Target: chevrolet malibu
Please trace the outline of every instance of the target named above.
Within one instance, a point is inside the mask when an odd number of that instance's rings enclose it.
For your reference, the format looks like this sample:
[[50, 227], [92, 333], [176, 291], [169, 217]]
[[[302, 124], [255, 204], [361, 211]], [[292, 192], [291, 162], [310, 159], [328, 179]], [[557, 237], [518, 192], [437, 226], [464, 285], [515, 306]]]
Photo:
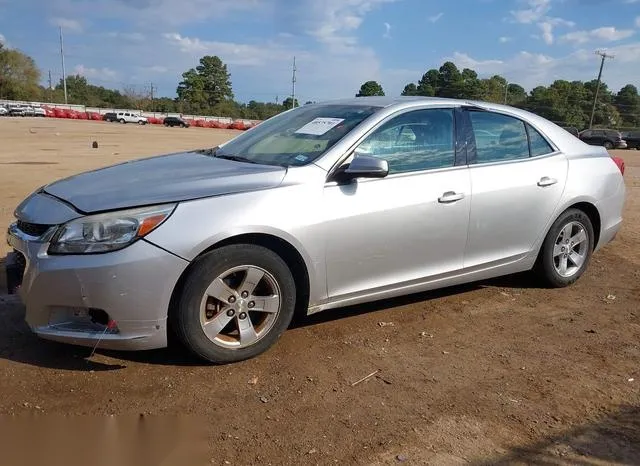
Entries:
[[197, 356], [215, 363], [230, 363], [259, 355], [275, 344], [296, 313], [310, 314], [329, 309], [532, 270], [550, 287], [568, 287], [586, 271], [592, 254], [614, 239], [621, 225], [625, 190], [622, 171], [604, 148], [587, 145], [553, 123], [523, 110], [488, 103], [432, 98], [387, 98], [371, 97], [305, 105], [280, 114], [217, 147], [132, 161], [58, 180], [35, 191], [15, 209], [16, 222], [9, 226], [8, 241], [13, 250], [7, 259], [9, 276], [26, 307], [26, 320], [34, 333], [45, 339], [107, 349], [136, 350], [166, 347], [169, 329]]

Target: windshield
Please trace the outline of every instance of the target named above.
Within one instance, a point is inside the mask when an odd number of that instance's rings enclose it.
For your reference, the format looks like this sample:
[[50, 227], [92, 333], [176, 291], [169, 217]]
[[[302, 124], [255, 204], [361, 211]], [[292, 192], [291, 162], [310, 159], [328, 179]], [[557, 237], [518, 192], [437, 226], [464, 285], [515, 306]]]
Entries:
[[379, 109], [379, 107], [352, 105], [324, 104], [320, 105], [309, 104], [278, 115], [267, 120], [221, 147], [214, 152], [215, 157], [228, 158], [253, 163], [286, 166], [299, 166], [308, 164], [317, 159], [360, 123]]

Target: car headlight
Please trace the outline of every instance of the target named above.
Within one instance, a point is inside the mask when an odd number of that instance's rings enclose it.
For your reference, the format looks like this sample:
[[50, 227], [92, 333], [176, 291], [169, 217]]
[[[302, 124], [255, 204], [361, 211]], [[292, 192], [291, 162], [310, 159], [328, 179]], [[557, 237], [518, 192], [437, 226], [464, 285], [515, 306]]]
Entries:
[[87, 254], [108, 252], [122, 249], [148, 234], [164, 222], [172, 213], [176, 204], [117, 211], [78, 218], [60, 226], [53, 236], [48, 250], [48, 254]]

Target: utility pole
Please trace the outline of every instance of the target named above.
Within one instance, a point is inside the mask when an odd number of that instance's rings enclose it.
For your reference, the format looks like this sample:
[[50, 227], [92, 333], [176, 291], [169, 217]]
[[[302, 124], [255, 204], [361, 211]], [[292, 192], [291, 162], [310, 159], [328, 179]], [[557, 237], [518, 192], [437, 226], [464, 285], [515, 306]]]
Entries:
[[64, 89], [64, 94], [65, 104], [69, 103], [68, 102], [67, 93], [66, 76], [65, 67], [64, 55], [63, 46], [63, 39], [62, 28], [60, 25], [59, 29], [60, 35], [60, 50], [61, 54], [62, 70], [63, 85]]
[[49, 93], [49, 100], [50, 104], [52, 100], [52, 93], [53, 89], [52, 82], [51, 70], [48, 70], [48, 75]]
[[599, 89], [601, 82], [601, 80], [605, 59], [609, 58], [613, 59], [615, 55], [608, 54], [605, 52], [599, 51], [594, 52], [601, 57], [601, 62], [598, 76], [597, 80], [597, 84], [591, 115], [589, 127], [590, 130], [592, 128], [595, 111], [598, 97]]
[[154, 112], [154, 86], [152, 81], [150, 84], [150, 93], [151, 107], [151, 111]]
[[292, 108], [295, 108], [295, 97], [296, 77], [296, 70], [297, 72], [296, 65], [296, 59], [294, 55], [293, 60], [293, 64], [292, 85]]

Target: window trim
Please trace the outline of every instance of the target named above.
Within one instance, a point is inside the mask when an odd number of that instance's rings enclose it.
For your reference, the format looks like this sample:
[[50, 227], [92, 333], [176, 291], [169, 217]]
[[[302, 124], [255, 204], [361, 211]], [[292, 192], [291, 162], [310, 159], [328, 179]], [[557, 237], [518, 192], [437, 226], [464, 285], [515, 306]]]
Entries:
[[463, 155], [459, 146], [462, 117], [459, 105], [454, 105], [448, 104], [439, 106], [429, 105], [401, 109], [387, 116], [378, 122], [368, 130], [350, 146], [340, 158], [336, 161], [328, 172], [325, 180], [325, 184], [329, 183], [333, 184], [337, 183], [334, 177], [337, 172], [353, 154], [356, 148], [364, 141], [382, 126], [391, 120], [407, 113], [428, 110], [451, 110], [453, 117], [454, 164], [449, 167], [431, 168], [423, 170], [395, 173], [391, 173], [384, 178], [365, 181], [382, 181], [388, 178], [394, 178], [400, 176], [409, 176], [431, 172], [455, 169], [467, 166], [467, 157], [466, 153]]
[[[468, 166], [488, 166], [502, 164], [522, 162], [538, 159], [546, 157], [555, 156], [561, 153], [557, 146], [535, 125], [529, 121], [516, 115], [500, 111], [472, 106], [465, 106], [460, 109], [463, 114], [466, 127], [466, 137], [473, 142], [472, 146], [468, 152], [467, 157]], [[529, 149], [529, 157], [525, 158], [504, 160], [499, 160], [488, 162], [477, 162], [477, 149], [475, 143], [475, 135], [473, 131], [473, 127], [470, 115], [471, 112], [479, 112], [490, 113], [512, 118], [519, 121], [524, 125], [527, 136], [527, 141]], [[531, 155], [531, 143], [528, 129], [528, 125], [538, 132], [547, 143], [551, 147], [552, 151], [546, 154], [534, 156]]]

